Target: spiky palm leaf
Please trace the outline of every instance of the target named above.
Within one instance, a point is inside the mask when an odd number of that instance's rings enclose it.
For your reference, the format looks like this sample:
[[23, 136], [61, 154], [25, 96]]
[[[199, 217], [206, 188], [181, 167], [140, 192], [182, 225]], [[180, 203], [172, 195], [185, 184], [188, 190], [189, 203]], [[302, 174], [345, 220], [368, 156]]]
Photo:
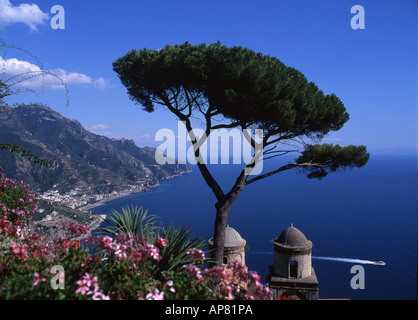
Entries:
[[105, 226], [98, 229], [97, 234], [112, 236], [128, 233], [135, 236], [141, 235], [146, 237], [148, 243], [154, 243], [156, 238], [159, 237], [166, 239], [167, 243], [166, 247], [162, 248], [160, 253], [162, 258], [156, 265], [155, 272], [155, 276], [163, 276], [166, 271], [180, 271], [183, 265], [192, 262], [191, 258], [187, 255], [187, 251], [192, 248], [201, 249], [205, 248], [207, 241], [200, 235], [194, 238], [190, 226], [185, 226], [175, 227], [172, 222], [168, 227], [163, 226], [160, 221], [157, 221], [158, 217], [153, 215], [148, 215], [148, 210], [144, 211], [142, 207], [122, 207], [122, 213], [112, 208], [112, 214], [107, 216], [105, 220]]
[[122, 213], [114, 209], [111, 210], [111, 214], [104, 219], [105, 226], [98, 228], [97, 233], [112, 236], [119, 234], [142, 235], [148, 238], [152, 238], [159, 229], [159, 225], [155, 225], [158, 217], [154, 215], [148, 215], [148, 210], [144, 211], [142, 207], [130, 207], [122, 207]]
[[174, 270], [179, 271], [184, 264], [191, 263], [191, 258], [187, 255], [187, 251], [192, 248], [203, 249], [206, 245], [206, 240], [200, 235], [193, 237], [192, 231], [190, 226], [183, 226], [177, 227], [171, 224], [167, 227], [162, 226], [160, 230], [159, 236], [167, 240], [167, 246], [161, 250], [162, 259], [158, 262], [157, 267], [159, 270], [164, 271]]

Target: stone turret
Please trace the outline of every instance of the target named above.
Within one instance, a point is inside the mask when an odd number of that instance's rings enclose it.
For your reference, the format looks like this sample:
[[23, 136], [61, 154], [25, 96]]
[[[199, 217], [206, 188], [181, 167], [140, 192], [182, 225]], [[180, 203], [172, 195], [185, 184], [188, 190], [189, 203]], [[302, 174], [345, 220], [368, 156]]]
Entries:
[[315, 300], [319, 299], [319, 293], [317, 277], [312, 266], [312, 261], [311, 254], [313, 245], [300, 230], [291, 225], [283, 231], [277, 239], [273, 241], [274, 249], [274, 265], [270, 267], [268, 279], [270, 289], [275, 297], [283, 295], [297, 299], [308, 300]]
[[[228, 226], [227, 225], [225, 232], [225, 241], [224, 250], [223, 265], [227, 265], [229, 261], [235, 260], [239, 261], [245, 265], [245, 250], [246, 242], [236, 230]], [[209, 241], [209, 248], [211, 249], [213, 246], [213, 237]]]

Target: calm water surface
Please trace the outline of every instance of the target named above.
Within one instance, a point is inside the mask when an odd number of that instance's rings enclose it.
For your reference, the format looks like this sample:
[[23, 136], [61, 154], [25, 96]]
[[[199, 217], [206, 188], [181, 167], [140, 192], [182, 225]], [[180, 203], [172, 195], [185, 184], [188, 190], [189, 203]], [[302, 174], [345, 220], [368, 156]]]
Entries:
[[[344, 258], [328, 260], [313, 259], [313, 265], [319, 281], [320, 298], [381, 299], [417, 299], [417, 172], [415, 155], [372, 155], [368, 164], [363, 169], [354, 169], [332, 174], [321, 180], [309, 180], [305, 175], [292, 171], [280, 173], [247, 186], [232, 206], [229, 218], [229, 225], [237, 230], [247, 242], [249, 249], [246, 254], [246, 262], [249, 269], [257, 271], [264, 279], [268, 273], [268, 266], [273, 264], [273, 247], [271, 240], [276, 239], [291, 223], [303, 232], [314, 245], [312, 255], [318, 257]], [[112, 208], [117, 210], [126, 205], [142, 206], [152, 214], [159, 216], [167, 224], [173, 221], [178, 225], [191, 225], [194, 232], [212, 238], [215, 213], [215, 198], [201, 176], [197, 166], [192, 166], [193, 172], [171, 180], [163, 181], [160, 186], [147, 193], [137, 194], [114, 200], [93, 210], [98, 214], [109, 214]], [[353, 276], [350, 272], [354, 262], [343, 262], [345, 258], [386, 262], [385, 266], [362, 264], [365, 271], [365, 289], [353, 290], [349, 284]], [[225, 191], [232, 186], [242, 166], [234, 165], [213, 165], [209, 168]], [[274, 169], [284, 160], [264, 161], [265, 170]]]

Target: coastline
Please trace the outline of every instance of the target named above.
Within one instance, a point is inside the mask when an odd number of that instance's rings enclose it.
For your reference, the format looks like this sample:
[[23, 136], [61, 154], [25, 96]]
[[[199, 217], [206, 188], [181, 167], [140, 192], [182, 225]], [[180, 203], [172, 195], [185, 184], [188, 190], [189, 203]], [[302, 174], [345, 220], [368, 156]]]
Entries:
[[[157, 182], [157, 183], [141, 190], [124, 191], [117, 195], [108, 197], [108, 198], [103, 199], [91, 204], [88, 204], [82, 207], [79, 207], [77, 210], [84, 212], [88, 212], [97, 207], [108, 204], [108, 202], [121, 198], [135, 194], [141, 193], [148, 192], [155, 188], [160, 186], [160, 181]], [[185, 174], [192, 172], [191, 167], [190, 170], [177, 174], [173, 175], [161, 180], [169, 180], [174, 178], [183, 176]]]
[[143, 190], [138, 190], [126, 192], [126, 191], [117, 195], [108, 197], [104, 199], [98, 201], [94, 203], [85, 205], [86, 206], [80, 207], [77, 209], [80, 211], [87, 212], [97, 207], [104, 205], [113, 200], [125, 197], [134, 194], [147, 192], [154, 188], [159, 186], [160, 184], [159, 183], [154, 185]]
[[106, 215], [97, 215], [97, 216], [93, 222], [88, 225], [89, 231], [91, 232], [97, 229], [104, 220], [105, 218], [106, 220]]

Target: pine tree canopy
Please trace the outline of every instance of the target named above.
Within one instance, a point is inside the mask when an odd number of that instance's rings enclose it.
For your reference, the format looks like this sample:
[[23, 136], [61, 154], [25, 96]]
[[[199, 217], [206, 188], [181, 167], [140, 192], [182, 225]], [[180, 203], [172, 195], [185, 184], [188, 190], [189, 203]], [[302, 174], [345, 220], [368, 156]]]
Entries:
[[[276, 58], [239, 46], [227, 47], [219, 43], [194, 45], [187, 42], [179, 45], [167, 45], [159, 50], [144, 49], [131, 51], [113, 63], [113, 68], [128, 91], [129, 97], [149, 112], [153, 112], [157, 104], [167, 108], [183, 121], [197, 115], [202, 116], [208, 136], [212, 128], [256, 128], [264, 130], [263, 142], [265, 147], [291, 140], [296, 138], [318, 140], [331, 131], [338, 131], [350, 118], [342, 101], [335, 94], [325, 94], [312, 82], [308, 81], [301, 72], [284, 64]], [[309, 171], [309, 177], [320, 178], [330, 171], [353, 166], [363, 166], [367, 161], [369, 156], [364, 146], [352, 146], [344, 147], [329, 145], [311, 145], [303, 143], [305, 149], [294, 164]], [[224, 121], [222, 125], [213, 125], [215, 117]]]

